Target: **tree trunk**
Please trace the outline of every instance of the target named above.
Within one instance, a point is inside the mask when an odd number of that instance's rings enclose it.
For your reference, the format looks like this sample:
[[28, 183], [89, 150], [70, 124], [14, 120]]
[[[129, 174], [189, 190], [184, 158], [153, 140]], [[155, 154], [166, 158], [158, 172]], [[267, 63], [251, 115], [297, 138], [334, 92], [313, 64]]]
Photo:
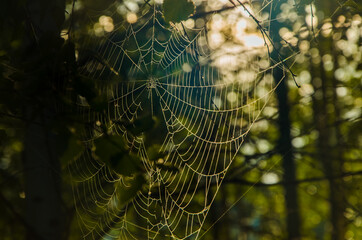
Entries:
[[[283, 177], [284, 181], [285, 199], [287, 219], [286, 218], [287, 224], [288, 239], [300, 239], [300, 216], [299, 209], [297, 188], [295, 184], [296, 178], [296, 168], [294, 159], [293, 148], [291, 142], [291, 135], [290, 130], [291, 124], [289, 116], [289, 106], [287, 97], [288, 90], [285, 78], [279, 85], [276, 91], [278, 102], [278, 111], [279, 113], [278, 120], [280, 136], [279, 138], [278, 149], [282, 157], [282, 165], [284, 174]], [[283, 69], [276, 68], [273, 73], [273, 76], [276, 82], [280, 81], [283, 75]]]
[[[280, 83], [276, 91], [278, 103], [278, 122], [280, 135], [278, 145], [279, 152], [282, 157], [282, 165], [284, 174], [283, 177], [285, 184], [284, 183], [285, 197], [286, 219], [288, 239], [292, 240], [300, 239], [300, 218], [297, 189], [295, 184], [293, 184], [296, 180], [296, 168], [292, 144], [291, 143], [291, 122], [289, 116], [290, 107], [288, 101], [288, 95], [287, 78], [282, 79], [285, 75], [281, 65], [273, 70], [273, 76], [276, 84]], [[277, 21], [272, 21], [270, 27], [271, 37], [278, 48], [280, 48], [280, 44], [281, 39], [278, 33], [280, 28], [283, 26]], [[271, 54], [271, 58], [277, 62], [281, 61], [276, 48]], [[276, 7], [272, 14], [271, 19], [275, 19], [279, 11], [279, 6]]]
[[[317, 47], [320, 51], [321, 60], [319, 65], [315, 65], [312, 72], [319, 73], [317, 76], [312, 76], [313, 79], [312, 84], [316, 92], [313, 96], [313, 107], [316, 125], [319, 135], [317, 146], [318, 146], [318, 155], [324, 169], [325, 174], [328, 180], [329, 188], [330, 216], [330, 220], [332, 227], [331, 240], [341, 240], [345, 238], [347, 222], [344, 216], [344, 212], [346, 207], [343, 183], [343, 179], [337, 179], [334, 177], [343, 175], [343, 156], [341, 146], [341, 135], [339, 127], [340, 111], [338, 105], [338, 98], [336, 92], [337, 80], [335, 79], [333, 71], [325, 71], [324, 64], [323, 55], [331, 53], [334, 64], [334, 69], [336, 69], [337, 60], [332, 37], [325, 38], [319, 34]], [[326, 16], [330, 16], [339, 6], [335, 1], [330, 1], [315, 2], [318, 11], [321, 8]], [[332, 17], [332, 23], [337, 22], [337, 14]], [[320, 77], [320, 83], [316, 82], [316, 77]]]
[[[279, 114], [278, 118], [279, 130], [280, 133], [278, 150], [282, 157], [282, 165], [284, 174], [283, 178], [285, 183], [284, 185], [285, 193], [285, 199], [287, 219], [287, 225], [288, 239], [300, 239], [300, 216], [299, 209], [297, 188], [295, 184], [296, 178], [296, 168], [294, 159], [293, 148], [291, 142], [291, 135], [290, 131], [291, 123], [289, 117], [289, 106], [287, 96], [288, 91], [287, 84], [284, 79], [279, 85], [276, 91], [278, 102], [278, 110]], [[275, 68], [273, 75], [275, 80], [279, 82], [283, 74], [283, 69]]]
[[[61, 227], [62, 221], [61, 217], [60, 174], [60, 167], [55, 154], [55, 138], [46, 127], [46, 120], [40, 121], [41, 113], [37, 113], [29, 105], [27, 108], [28, 116], [35, 114], [37, 117], [32, 120], [35, 122], [29, 122], [26, 130], [25, 137], [24, 166], [25, 183], [26, 205], [26, 218], [33, 231], [29, 231], [27, 235], [27, 240], [44, 239], [61, 239]], [[41, 121], [42, 125], [37, 124]]]
[[[311, 81], [319, 98], [313, 97], [313, 105], [316, 127], [319, 133], [317, 147], [318, 145], [318, 155], [324, 169], [325, 174], [328, 180], [329, 188], [330, 216], [330, 220], [332, 227], [331, 240], [343, 240], [346, 230], [346, 220], [344, 216], [345, 202], [344, 200], [343, 179], [335, 179], [335, 176], [341, 176], [343, 173], [343, 161], [342, 154], [340, 151], [340, 145], [341, 137], [336, 120], [338, 117], [339, 111], [336, 105], [335, 81], [331, 75], [324, 70], [323, 63], [323, 59], [319, 65], [320, 80], [321, 84], [320, 89], [317, 82]], [[333, 108], [333, 113], [329, 112], [327, 108], [328, 105]], [[331, 46], [331, 42], [323, 45]], [[323, 55], [323, 48], [321, 48], [321, 55]], [[332, 116], [334, 112], [336, 117]]]
[[26, 209], [26, 219], [29, 225], [32, 229], [27, 234], [27, 240], [40, 239], [53, 240], [62, 239], [62, 225], [64, 224], [62, 210], [60, 189], [61, 175], [61, 171], [58, 157], [56, 153], [56, 142], [55, 135], [51, 133], [50, 126], [54, 118], [56, 112], [55, 105], [56, 101], [50, 92], [52, 89], [48, 87], [54, 85], [59, 71], [56, 61], [56, 56], [50, 58], [52, 51], [58, 51], [57, 47], [60, 37], [61, 26], [64, 20], [65, 0], [50, 1], [40, 0], [28, 1], [26, 7], [28, 29], [25, 41], [26, 46], [23, 55], [23, 61], [33, 64], [33, 66], [26, 75], [26, 82], [36, 90], [29, 93], [29, 99], [33, 99], [24, 107], [24, 112], [25, 118], [29, 120], [26, 125], [25, 133], [23, 158], [25, 183]]

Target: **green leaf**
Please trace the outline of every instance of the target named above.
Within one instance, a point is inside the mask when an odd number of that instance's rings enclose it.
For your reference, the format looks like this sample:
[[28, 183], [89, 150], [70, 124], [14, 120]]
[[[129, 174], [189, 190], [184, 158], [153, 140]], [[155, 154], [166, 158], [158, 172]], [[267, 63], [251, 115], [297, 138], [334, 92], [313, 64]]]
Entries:
[[102, 94], [101, 94], [96, 97], [92, 99], [93, 100], [88, 103], [91, 105], [93, 111], [95, 111], [101, 113], [105, 112], [108, 108], [108, 100], [106, 96]]
[[124, 176], [131, 176], [136, 173], [141, 172], [140, 164], [140, 160], [137, 156], [137, 155], [130, 153], [121, 153], [123, 154], [118, 154], [111, 157], [111, 163], [110, 161], [113, 170], [120, 174]]
[[137, 136], [143, 133], [153, 129], [156, 123], [156, 121], [150, 116], [143, 116], [145, 117], [140, 117], [135, 120], [132, 123], [128, 124], [127, 128], [132, 134]]
[[80, 76], [74, 79], [74, 88], [75, 92], [81, 96], [85, 97], [89, 103], [90, 102], [94, 100], [93, 99], [97, 97], [97, 94], [95, 90], [95, 85], [93, 80], [85, 77]]
[[60, 159], [61, 164], [62, 162], [62, 166], [66, 166], [67, 164], [75, 159], [80, 156], [81, 152], [82, 154], [84, 150], [84, 147], [80, 140], [73, 134], [69, 136], [68, 139], [64, 139], [67, 145], [65, 146], [67, 146], [62, 153]]
[[123, 139], [121, 137], [115, 136], [104, 136], [95, 140], [94, 143], [95, 149], [94, 153], [100, 158], [100, 160], [106, 163], [111, 163], [112, 158], [113, 158], [118, 155], [124, 153]]
[[168, 153], [164, 153], [160, 152], [161, 147], [162, 146], [158, 144], [154, 144], [148, 148], [147, 151], [148, 158], [152, 161], [156, 161], [160, 158], [162, 158]]
[[132, 176], [133, 174], [141, 172], [141, 164], [140, 160], [138, 156], [128, 151], [122, 137], [114, 136], [107, 136], [98, 138], [94, 143], [95, 147], [94, 152], [99, 159], [106, 164], [113, 170], [118, 173], [125, 176]]
[[165, 20], [167, 23], [170, 22], [176, 23], [188, 19], [189, 16], [194, 13], [195, 9], [195, 7], [192, 1], [186, 0], [164, 0], [163, 7]]
[[56, 118], [52, 123], [51, 127], [51, 131], [55, 134], [56, 142], [57, 147], [56, 148], [57, 156], [59, 156], [59, 160], [63, 168], [71, 162], [79, 157], [83, 152], [85, 148], [79, 137], [83, 131], [83, 126], [72, 122], [68, 122], [67, 119], [61, 118]]
[[146, 182], [145, 178], [141, 175], [137, 175], [137, 176], [131, 178], [127, 178], [123, 180], [123, 182], [116, 183], [119, 184], [118, 189], [117, 187], [118, 198], [121, 204], [125, 204], [131, 200], [136, 197], [137, 193], [142, 189], [142, 187]]

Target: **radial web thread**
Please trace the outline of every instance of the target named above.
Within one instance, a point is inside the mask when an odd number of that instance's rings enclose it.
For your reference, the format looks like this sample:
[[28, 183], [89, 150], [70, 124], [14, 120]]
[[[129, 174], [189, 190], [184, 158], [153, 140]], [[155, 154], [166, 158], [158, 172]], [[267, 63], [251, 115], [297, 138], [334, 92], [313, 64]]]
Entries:
[[[228, 170], [247, 134], [270, 98], [277, 85], [269, 75], [274, 67], [284, 67], [279, 63], [263, 66], [260, 61], [270, 60], [265, 45], [262, 52], [251, 49], [238, 54], [243, 63], [235, 70], [226, 70], [217, 63], [225, 60], [224, 55], [231, 56], [234, 50], [226, 54], [211, 46], [208, 31], [208, 23], [201, 28], [190, 28], [183, 24], [168, 25], [164, 23], [161, 6], [151, 2], [144, 5], [137, 22], [130, 24], [124, 21], [114, 25], [114, 30], [101, 37], [91, 36], [84, 40], [81, 45], [82, 49], [90, 49], [95, 57], [88, 58], [79, 70], [82, 76], [104, 84], [102, 89], [108, 100], [108, 114], [98, 114], [92, 111], [84, 98], [80, 97], [78, 103], [85, 119], [94, 125], [85, 135], [84, 144], [91, 147], [93, 142], [104, 134], [119, 136], [128, 152], [138, 157], [142, 162], [146, 184], [131, 200], [125, 202], [123, 196], [134, 183], [137, 176], [125, 176], [118, 173], [88, 151], [70, 165], [69, 170], [72, 176], [75, 202], [80, 225], [85, 239], [197, 239], [212, 203]], [[138, 122], [152, 123], [151, 128], [139, 130]], [[95, 13], [92, 19], [99, 17], [104, 13]], [[252, 73], [252, 78], [243, 75]]]

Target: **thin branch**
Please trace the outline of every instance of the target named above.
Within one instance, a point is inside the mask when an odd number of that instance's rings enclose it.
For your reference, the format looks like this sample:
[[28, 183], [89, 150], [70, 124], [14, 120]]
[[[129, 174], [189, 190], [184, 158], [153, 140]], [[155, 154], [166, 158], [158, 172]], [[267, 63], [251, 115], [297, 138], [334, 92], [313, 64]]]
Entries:
[[151, 8], [152, 6], [149, 2], [151, 1], [149, 0], [144, 0], [144, 5], [149, 5]]
[[27, 21], [28, 22], [31, 29], [31, 32], [35, 41], [38, 46], [39, 43], [39, 37], [37, 36], [35, 28], [32, 20], [30, 19], [32, 19], [30, 15], [30, 12], [27, 6], [25, 8], [26, 17]]
[[325, 177], [317, 177], [309, 178], [298, 180], [291, 182], [280, 181], [276, 183], [269, 184], [257, 182], [254, 182], [242, 179], [235, 178], [233, 179], [225, 179], [224, 182], [225, 183], [237, 184], [254, 186], [265, 187], [290, 184], [297, 185], [304, 183], [310, 182], [314, 182], [323, 181], [330, 179], [339, 179], [351, 176], [357, 176], [361, 175], [362, 177], [362, 169], [361, 171], [351, 172], [347, 172], [340, 175]]
[[[297, 82], [295, 77], [297, 76], [291, 69], [289, 65], [286, 63], [281, 54], [275, 45], [272, 39], [265, 29], [261, 26], [260, 22], [245, 6], [240, 0], [236, 0], [243, 8], [249, 15], [257, 25], [262, 34], [266, 36], [273, 48], [276, 52], [278, 56], [280, 62], [289, 72], [291, 74], [294, 81], [294, 82], [299, 89], [300, 87]], [[228, 0], [236, 7], [237, 5], [232, 1], [234, 0]]]
[[196, 13], [194, 15], [190, 16], [191, 19], [195, 19], [206, 16], [211, 14], [215, 14], [223, 12], [229, 10], [236, 8], [237, 6], [233, 5], [235, 6], [229, 6], [221, 9], [209, 11], [206, 12]]
[[72, 9], [70, 17], [70, 23], [67, 33], [64, 35], [68, 35], [69, 41], [71, 37], [71, 30], [73, 26], [74, 22], [74, 14], [75, 4], [76, 0], [73, 0], [72, 7]]
[[315, 32], [314, 28], [313, 19], [314, 18], [313, 7], [312, 3], [310, 4], [311, 18], [311, 29], [314, 41], [317, 43], [318, 43]]

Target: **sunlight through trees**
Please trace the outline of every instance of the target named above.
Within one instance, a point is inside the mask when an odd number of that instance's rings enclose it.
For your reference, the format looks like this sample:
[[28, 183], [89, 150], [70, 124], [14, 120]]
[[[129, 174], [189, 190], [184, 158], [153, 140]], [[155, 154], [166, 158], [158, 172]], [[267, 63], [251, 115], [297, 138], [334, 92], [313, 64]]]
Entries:
[[260, 239], [298, 239], [362, 240], [361, 163], [362, 65], [362, 27], [361, 6], [353, 0], [333, 1], [270, 0], [266, 1], [222, 0], [58, 0], [51, 2], [44, 0], [4, 2], [0, 12], [0, 177], [0, 230], [2, 239], [211, 239], [233, 240]]

